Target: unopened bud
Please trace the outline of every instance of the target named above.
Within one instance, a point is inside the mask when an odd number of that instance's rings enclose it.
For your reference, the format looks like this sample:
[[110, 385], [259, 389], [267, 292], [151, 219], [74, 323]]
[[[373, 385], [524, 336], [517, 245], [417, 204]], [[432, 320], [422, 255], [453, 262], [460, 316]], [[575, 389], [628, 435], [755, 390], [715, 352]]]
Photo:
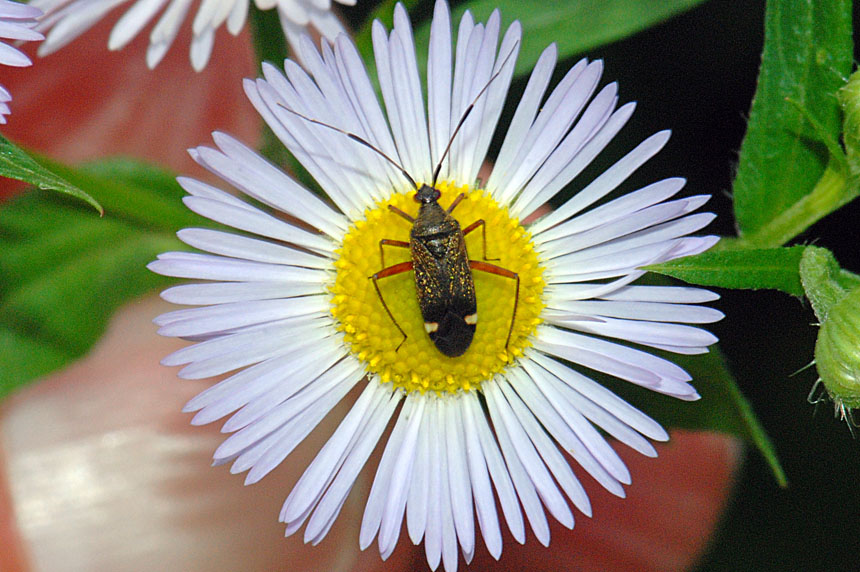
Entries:
[[801, 260], [800, 273], [805, 291], [812, 304], [821, 326], [815, 348], [815, 363], [819, 376], [818, 383], [823, 385], [829, 398], [833, 402], [836, 415], [853, 426], [852, 410], [860, 406], [860, 287], [844, 288], [848, 283], [839, 275], [843, 274], [831, 253], [823, 248], [807, 247]]

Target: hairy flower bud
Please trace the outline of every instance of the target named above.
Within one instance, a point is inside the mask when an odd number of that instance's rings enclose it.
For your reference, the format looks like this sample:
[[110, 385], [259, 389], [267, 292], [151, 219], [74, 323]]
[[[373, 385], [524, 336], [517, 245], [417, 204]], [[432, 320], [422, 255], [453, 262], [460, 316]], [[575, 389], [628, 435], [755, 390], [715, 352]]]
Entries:
[[836, 416], [848, 422], [850, 426], [857, 426], [851, 414], [853, 409], [860, 407], [860, 286], [856, 286], [856, 277], [840, 269], [833, 255], [824, 248], [808, 247], [801, 260], [800, 273], [805, 291], [812, 304], [821, 326], [815, 348], [815, 363], [819, 376], [810, 398], [822, 384], [829, 398], [833, 402]]

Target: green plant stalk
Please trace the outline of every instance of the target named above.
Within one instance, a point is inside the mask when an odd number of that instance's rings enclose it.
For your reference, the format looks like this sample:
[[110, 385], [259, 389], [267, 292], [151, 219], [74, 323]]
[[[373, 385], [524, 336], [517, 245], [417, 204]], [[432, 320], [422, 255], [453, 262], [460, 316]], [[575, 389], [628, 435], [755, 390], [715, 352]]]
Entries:
[[840, 267], [833, 254], [825, 248], [809, 246], [805, 248], [799, 266], [799, 272], [806, 296], [811, 302], [816, 315], [821, 323], [827, 319], [829, 309], [845, 296], [846, 291], [837, 279], [841, 271]]
[[769, 248], [783, 245], [800, 234], [820, 219], [846, 204], [858, 196], [860, 189], [856, 188], [849, 189], [849, 176], [831, 161], [811, 192], [795, 203], [756, 232], [742, 236], [731, 244], [735, 248]]

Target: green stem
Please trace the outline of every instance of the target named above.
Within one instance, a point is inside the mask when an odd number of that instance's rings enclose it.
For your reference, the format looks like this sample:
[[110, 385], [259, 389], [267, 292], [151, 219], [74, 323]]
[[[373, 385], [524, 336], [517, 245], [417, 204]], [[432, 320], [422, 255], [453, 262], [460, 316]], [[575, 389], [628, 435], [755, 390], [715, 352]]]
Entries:
[[799, 264], [799, 272], [805, 293], [812, 304], [814, 311], [820, 322], [825, 322], [830, 309], [844, 297], [846, 292], [837, 279], [841, 271], [840, 267], [833, 254], [825, 248], [809, 246], [805, 248]]
[[781, 246], [794, 238], [820, 219], [856, 198], [859, 189], [848, 189], [849, 180], [846, 172], [830, 162], [813, 190], [756, 232], [740, 237], [734, 244], [734, 248], [764, 248]]

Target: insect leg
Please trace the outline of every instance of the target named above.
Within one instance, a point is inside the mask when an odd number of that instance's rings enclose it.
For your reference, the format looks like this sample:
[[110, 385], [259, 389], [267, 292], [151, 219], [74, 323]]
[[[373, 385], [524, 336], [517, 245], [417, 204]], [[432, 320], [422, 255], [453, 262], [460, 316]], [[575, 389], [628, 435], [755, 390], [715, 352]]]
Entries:
[[462, 200], [466, 198], [466, 197], [465, 193], [460, 193], [454, 200], [448, 208], [447, 211], [449, 214], [459, 205]]
[[390, 204], [388, 207], [389, 210], [402, 217], [411, 223], [414, 223], [415, 219], [410, 215], [398, 208]]
[[517, 310], [520, 286], [520, 278], [518, 274], [512, 271], [496, 265], [481, 261], [471, 260], [469, 262], [470, 266], [473, 270], [477, 270], [516, 280], [516, 289], [515, 298], [510, 325], [505, 347], [507, 349], [510, 341]]
[[410, 247], [410, 243], [406, 241], [395, 240], [391, 239], [381, 239], [379, 242], [380, 255], [381, 259], [382, 267], [385, 268], [383, 247], [384, 245], [408, 248]]
[[398, 351], [406, 340], [408, 336], [398, 323], [386, 303], [378, 285], [378, 279], [399, 274], [413, 270], [413, 261], [409, 261], [399, 263], [383, 269], [369, 277], [373, 282], [377, 294], [386, 312], [398, 330], [404, 336], [395, 351]]
[[476, 229], [478, 226], [482, 226], [483, 254], [483, 261], [496, 261], [500, 258], [487, 258], [486, 253], [487, 248], [486, 229], [486, 224], [483, 219], [479, 219], [468, 226], [462, 230], [464, 236]]

